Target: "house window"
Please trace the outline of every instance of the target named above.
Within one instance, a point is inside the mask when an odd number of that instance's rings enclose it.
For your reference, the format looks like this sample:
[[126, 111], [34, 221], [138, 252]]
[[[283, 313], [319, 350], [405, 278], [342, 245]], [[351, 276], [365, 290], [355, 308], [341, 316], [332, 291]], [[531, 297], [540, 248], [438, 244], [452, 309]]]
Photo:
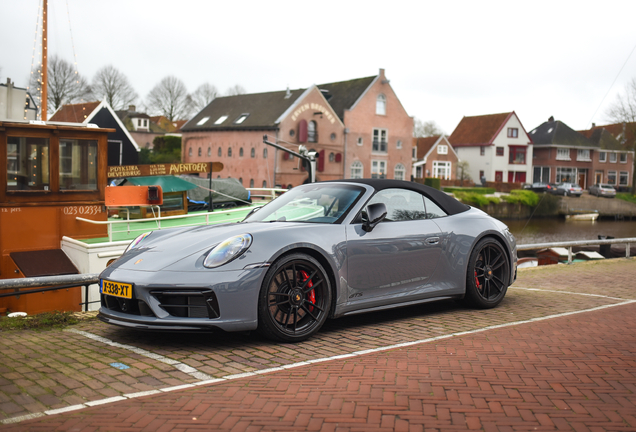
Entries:
[[335, 133], [331, 133], [330, 137], [331, 141], [335, 141], [336, 137], [336, 134]]
[[373, 129], [373, 142], [372, 151], [374, 152], [387, 153], [387, 129]]
[[364, 145], [363, 144], [363, 139], [362, 137], [358, 137], [357, 141], [357, 145], [360, 146]]
[[527, 148], [524, 146], [509, 146], [509, 164], [526, 164], [526, 154]]
[[144, 119], [143, 123], [143, 127], [147, 127], [148, 125], [148, 120], [146, 119]]
[[433, 177], [448, 180], [451, 178], [451, 161], [433, 161]]
[[448, 154], [448, 146], [446, 145], [438, 145], [437, 149], [437, 153], [440, 154]]
[[400, 164], [398, 164], [395, 166], [394, 173], [394, 179], [399, 180], [404, 180], [405, 178], [405, 169], [404, 165]]
[[620, 163], [627, 163], [627, 153], [620, 153]]
[[591, 161], [590, 156], [590, 150], [588, 149], [578, 149], [577, 152], [577, 161]]
[[413, 146], [412, 151], [412, 157], [413, 159], [417, 159], [417, 146]]
[[402, 141], [400, 140], [398, 140], [396, 145], [397, 149], [402, 149]]
[[486, 147], [482, 146], [480, 148], [480, 156], [484, 156], [485, 154], [485, 148]]
[[255, 148], [251, 148], [250, 154], [251, 158], [255, 158]]
[[198, 155], [199, 157], [202, 156], [202, 149], [200, 146], [198, 149]]
[[263, 150], [263, 158], [266, 159], [268, 158], [268, 150], [269, 149], [265, 148]]
[[204, 124], [208, 121], [210, 117], [206, 117], [202, 118], [198, 123], [197, 121], [197, 126], [200, 126]]
[[628, 171], [620, 171], [619, 176], [619, 185], [622, 186], [628, 186], [629, 175]]
[[359, 179], [363, 178], [363, 165], [360, 161], [356, 161], [351, 164], [350, 171], [350, 177], [353, 179]]
[[263, 188], [267, 188], [267, 181], [265, 180], [263, 180], [262, 185]]
[[518, 136], [518, 128], [508, 128], [507, 131], [507, 137], [510, 138], [517, 138]]
[[193, 155], [192, 148], [193, 147], [190, 147], [188, 152], [188, 156], [191, 157]]
[[376, 114], [381, 115], [386, 115], [386, 98], [383, 94], [379, 94], [376, 101]]
[[615, 153], [610, 153], [609, 156], [609, 162], [612, 163], [616, 163], [617, 161], [617, 154]]
[[217, 153], [219, 157], [222, 157], [222, 148], [220, 147], [219, 146], [218, 151]]
[[317, 125], [315, 121], [311, 121], [308, 123], [307, 138], [308, 142], [316, 143], [317, 141]]
[[239, 156], [242, 157], [244, 156], [244, 149], [241, 147], [239, 151]]
[[374, 160], [371, 165], [371, 178], [377, 178], [382, 179], [386, 178], [386, 161], [382, 161]]
[[331, 152], [329, 155], [329, 162], [333, 162], [332, 163], [335, 161], [335, 153]]
[[549, 183], [550, 175], [550, 167], [543, 167], [537, 166], [533, 168], [533, 182], [538, 183]]
[[479, 173], [479, 179], [480, 181], [485, 178], [485, 174], [484, 170], [480, 170]]
[[504, 147], [496, 147], [496, 156], [504, 156]]
[[241, 184], [242, 185], [243, 184], [243, 180], [242, 177], [239, 177], [239, 181]]
[[605, 152], [599, 152], [599, 162], [606, 162], [607, 160], [607, 153]]
[[616, 178], [617, 172], [612, 170], [613, 171], [608, 171], [608, 183], [612, 185], [616, 185]]
[[211, 157], [212, 152], [211, 147], [208, 147], [207, 154], [208, 157]]
[[570, 149], [568, 148], [559, 148], [558, 147], [557, 152], [556, 160], [571, 160], [570, 157]]
[[137, 126], [140, 127], [141, 127], [142, 123], [141, 119], [137, 119]]
[[228, 117], [227, 115], [223, 115], [216, 120], [214, 124], [217, 125], [222, 124]]
[[243, 113], [245, 114], [241, 114], [234, 122], [236, 124], [240, 124], [244, 122], [245, 120], [249, 115], [248, 113]]
[[566, 182], [571, 183], [577, 183], [576, 168], [562, 167], [557, 167], [556, 170], [556, 180], [555, 178], [556, 183], [562, 183]]
[[228, 149], [227, 156], [230, 157], [232, 156], [232, 149], [230, 146]]
[[252, 188], [254, 188], [254, 179], [250, 179], [249, 187]]

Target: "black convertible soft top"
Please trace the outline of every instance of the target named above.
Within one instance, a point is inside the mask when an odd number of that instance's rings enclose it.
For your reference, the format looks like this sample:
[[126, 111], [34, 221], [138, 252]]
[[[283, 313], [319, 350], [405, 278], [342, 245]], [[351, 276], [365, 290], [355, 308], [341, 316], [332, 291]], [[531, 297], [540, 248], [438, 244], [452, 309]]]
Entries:
[[388, 179], [370, 179], [356, 179], [336, 180], [324, 182], [336, 182], [355, 183], [367, 185], [373, 187], [376, 191], [393, 188], [400, 188], [412, 190], [421, 193], [429, 198], [433, 201], [443, 210], [449, 215], [461, 213], [470, 209], [470, 206], [462, 203], [441, 191], [428, 186], [413, 182]]

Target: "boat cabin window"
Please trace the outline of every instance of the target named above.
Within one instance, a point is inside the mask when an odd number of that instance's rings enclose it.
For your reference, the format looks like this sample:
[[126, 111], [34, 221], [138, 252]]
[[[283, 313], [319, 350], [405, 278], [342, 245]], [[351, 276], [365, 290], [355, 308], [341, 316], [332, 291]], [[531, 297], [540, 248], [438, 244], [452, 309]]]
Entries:
[[49, 139], [45, 138], [21, 137], [8, 137], [7, 144], [7, 190], [11, 191], [42, 190], [49, 190], [50, 181], [49, 164]]
[[60, 138], [60, 145], [59, 171], [60, 179], [60, 190], [97, 190], [97, 140], [67, 139]]

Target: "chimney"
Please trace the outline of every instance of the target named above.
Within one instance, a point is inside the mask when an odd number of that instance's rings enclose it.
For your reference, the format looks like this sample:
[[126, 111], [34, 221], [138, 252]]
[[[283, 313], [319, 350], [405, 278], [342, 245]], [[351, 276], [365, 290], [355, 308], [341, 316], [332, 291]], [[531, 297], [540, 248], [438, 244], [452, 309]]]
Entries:
[[595, 128], [596, 126], [596, 124], [594, 123], [592, 123], [592, 128]]
[[128, 111], [133, 112], [137, 111], [136, 110], [136, 106], [134, 105], [129, 105]]
[[550, 116], [548, 120], [548, 122], [554, 122], [554, 117], [552, 116]]

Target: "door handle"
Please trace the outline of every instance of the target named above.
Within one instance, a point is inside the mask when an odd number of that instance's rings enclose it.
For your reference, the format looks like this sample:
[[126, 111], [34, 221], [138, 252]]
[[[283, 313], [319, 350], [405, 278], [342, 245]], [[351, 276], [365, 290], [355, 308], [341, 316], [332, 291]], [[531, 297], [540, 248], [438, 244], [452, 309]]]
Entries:
[[428, 245], [435, 245], [439, 243], [439, 237], [430, 237], [425, 240], [425, 243]]

